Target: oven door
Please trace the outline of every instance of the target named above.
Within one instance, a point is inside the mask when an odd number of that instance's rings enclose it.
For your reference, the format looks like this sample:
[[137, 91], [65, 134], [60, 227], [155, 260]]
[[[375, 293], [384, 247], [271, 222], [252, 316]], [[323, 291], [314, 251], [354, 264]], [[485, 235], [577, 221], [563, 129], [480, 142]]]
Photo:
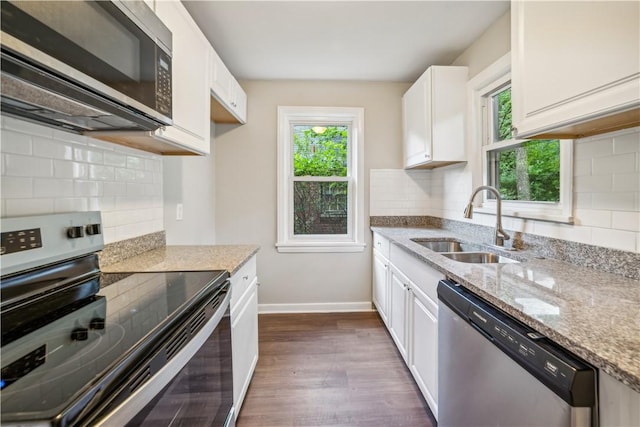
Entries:
[[233, 398], [230, 311], [230, 293], [227, 293], [224, 299], [218, 302], [214, 315], [193, 339], [158, 372], [125, 401], [98, 421], [89, 424], [100, 426], [147, 426], [170, 425], [235, 427], [235, 417], [233, 409]]
[[60, 76], [106, 96], [121, 104], [133, 107], [166, 124], [171, 124], [171, 33], [143, 2], [93, 1], [2, 1], [2, 48], [20, 58], [44, 67]]

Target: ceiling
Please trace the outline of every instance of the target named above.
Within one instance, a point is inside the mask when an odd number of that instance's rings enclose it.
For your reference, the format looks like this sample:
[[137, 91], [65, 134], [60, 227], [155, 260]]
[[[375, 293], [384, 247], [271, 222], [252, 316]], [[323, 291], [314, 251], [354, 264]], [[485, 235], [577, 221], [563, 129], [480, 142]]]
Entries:
[[414, 81], [429, 65], [449, 65], [480, 35], [501, 16], [509, 10], [509, 1], [233, 1], [182, 1], [236, 79], [255, 80], [289, 79], [327, 80]]

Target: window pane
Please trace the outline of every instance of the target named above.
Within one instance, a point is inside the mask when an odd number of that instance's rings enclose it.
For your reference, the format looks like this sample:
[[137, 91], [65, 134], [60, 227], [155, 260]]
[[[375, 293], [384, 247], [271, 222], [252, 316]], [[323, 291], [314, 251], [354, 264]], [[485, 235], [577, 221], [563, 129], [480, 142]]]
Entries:
[[501, 195], [504, 200], [539, 201], [556, 202], [560, 201], [560, 140], [530, 140], [522, 143], [517, 147], [499, 151], [488, 151], [489, 183], [499, 189]]
[[510, 87], [502, 91], [492, 97], [493, 110], [493, 142], [496, 142], [511, 139], [512, 135], [511, 129], [512, 125], [511, 98], [511, 89]]
[[323, 234], [347, 234], [347, 228], [348, 182], [324, 182], [294, 181], [294, 235]]
[[293, 125], [294, 157], [294, 176], [338, 176], [343, 177], [347, 176], [347, 162], [348, 126]]

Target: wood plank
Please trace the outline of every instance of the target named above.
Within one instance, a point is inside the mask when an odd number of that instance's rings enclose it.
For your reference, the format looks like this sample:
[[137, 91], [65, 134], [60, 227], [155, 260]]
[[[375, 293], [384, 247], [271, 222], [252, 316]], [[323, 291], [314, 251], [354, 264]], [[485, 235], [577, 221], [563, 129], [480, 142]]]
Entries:
[[377, 313], [277, 314], [263, 314], [259, 316], [259, 361], [237, 422], [237, 427], [339, 426], [404, 427], [435, 427], [436, 423], [411, 375]]

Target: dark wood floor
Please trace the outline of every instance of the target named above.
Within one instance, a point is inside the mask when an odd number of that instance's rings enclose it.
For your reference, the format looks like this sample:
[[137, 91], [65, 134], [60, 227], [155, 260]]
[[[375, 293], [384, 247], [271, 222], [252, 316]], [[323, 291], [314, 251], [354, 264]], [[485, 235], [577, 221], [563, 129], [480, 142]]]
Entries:
[[363, 313], [297, 314], [268, 314], [259, 316], [259, 361], [237, 422], [237, 427], [336, 426], [432, 427], [436, 424], [426, 404], [377, 313]]

